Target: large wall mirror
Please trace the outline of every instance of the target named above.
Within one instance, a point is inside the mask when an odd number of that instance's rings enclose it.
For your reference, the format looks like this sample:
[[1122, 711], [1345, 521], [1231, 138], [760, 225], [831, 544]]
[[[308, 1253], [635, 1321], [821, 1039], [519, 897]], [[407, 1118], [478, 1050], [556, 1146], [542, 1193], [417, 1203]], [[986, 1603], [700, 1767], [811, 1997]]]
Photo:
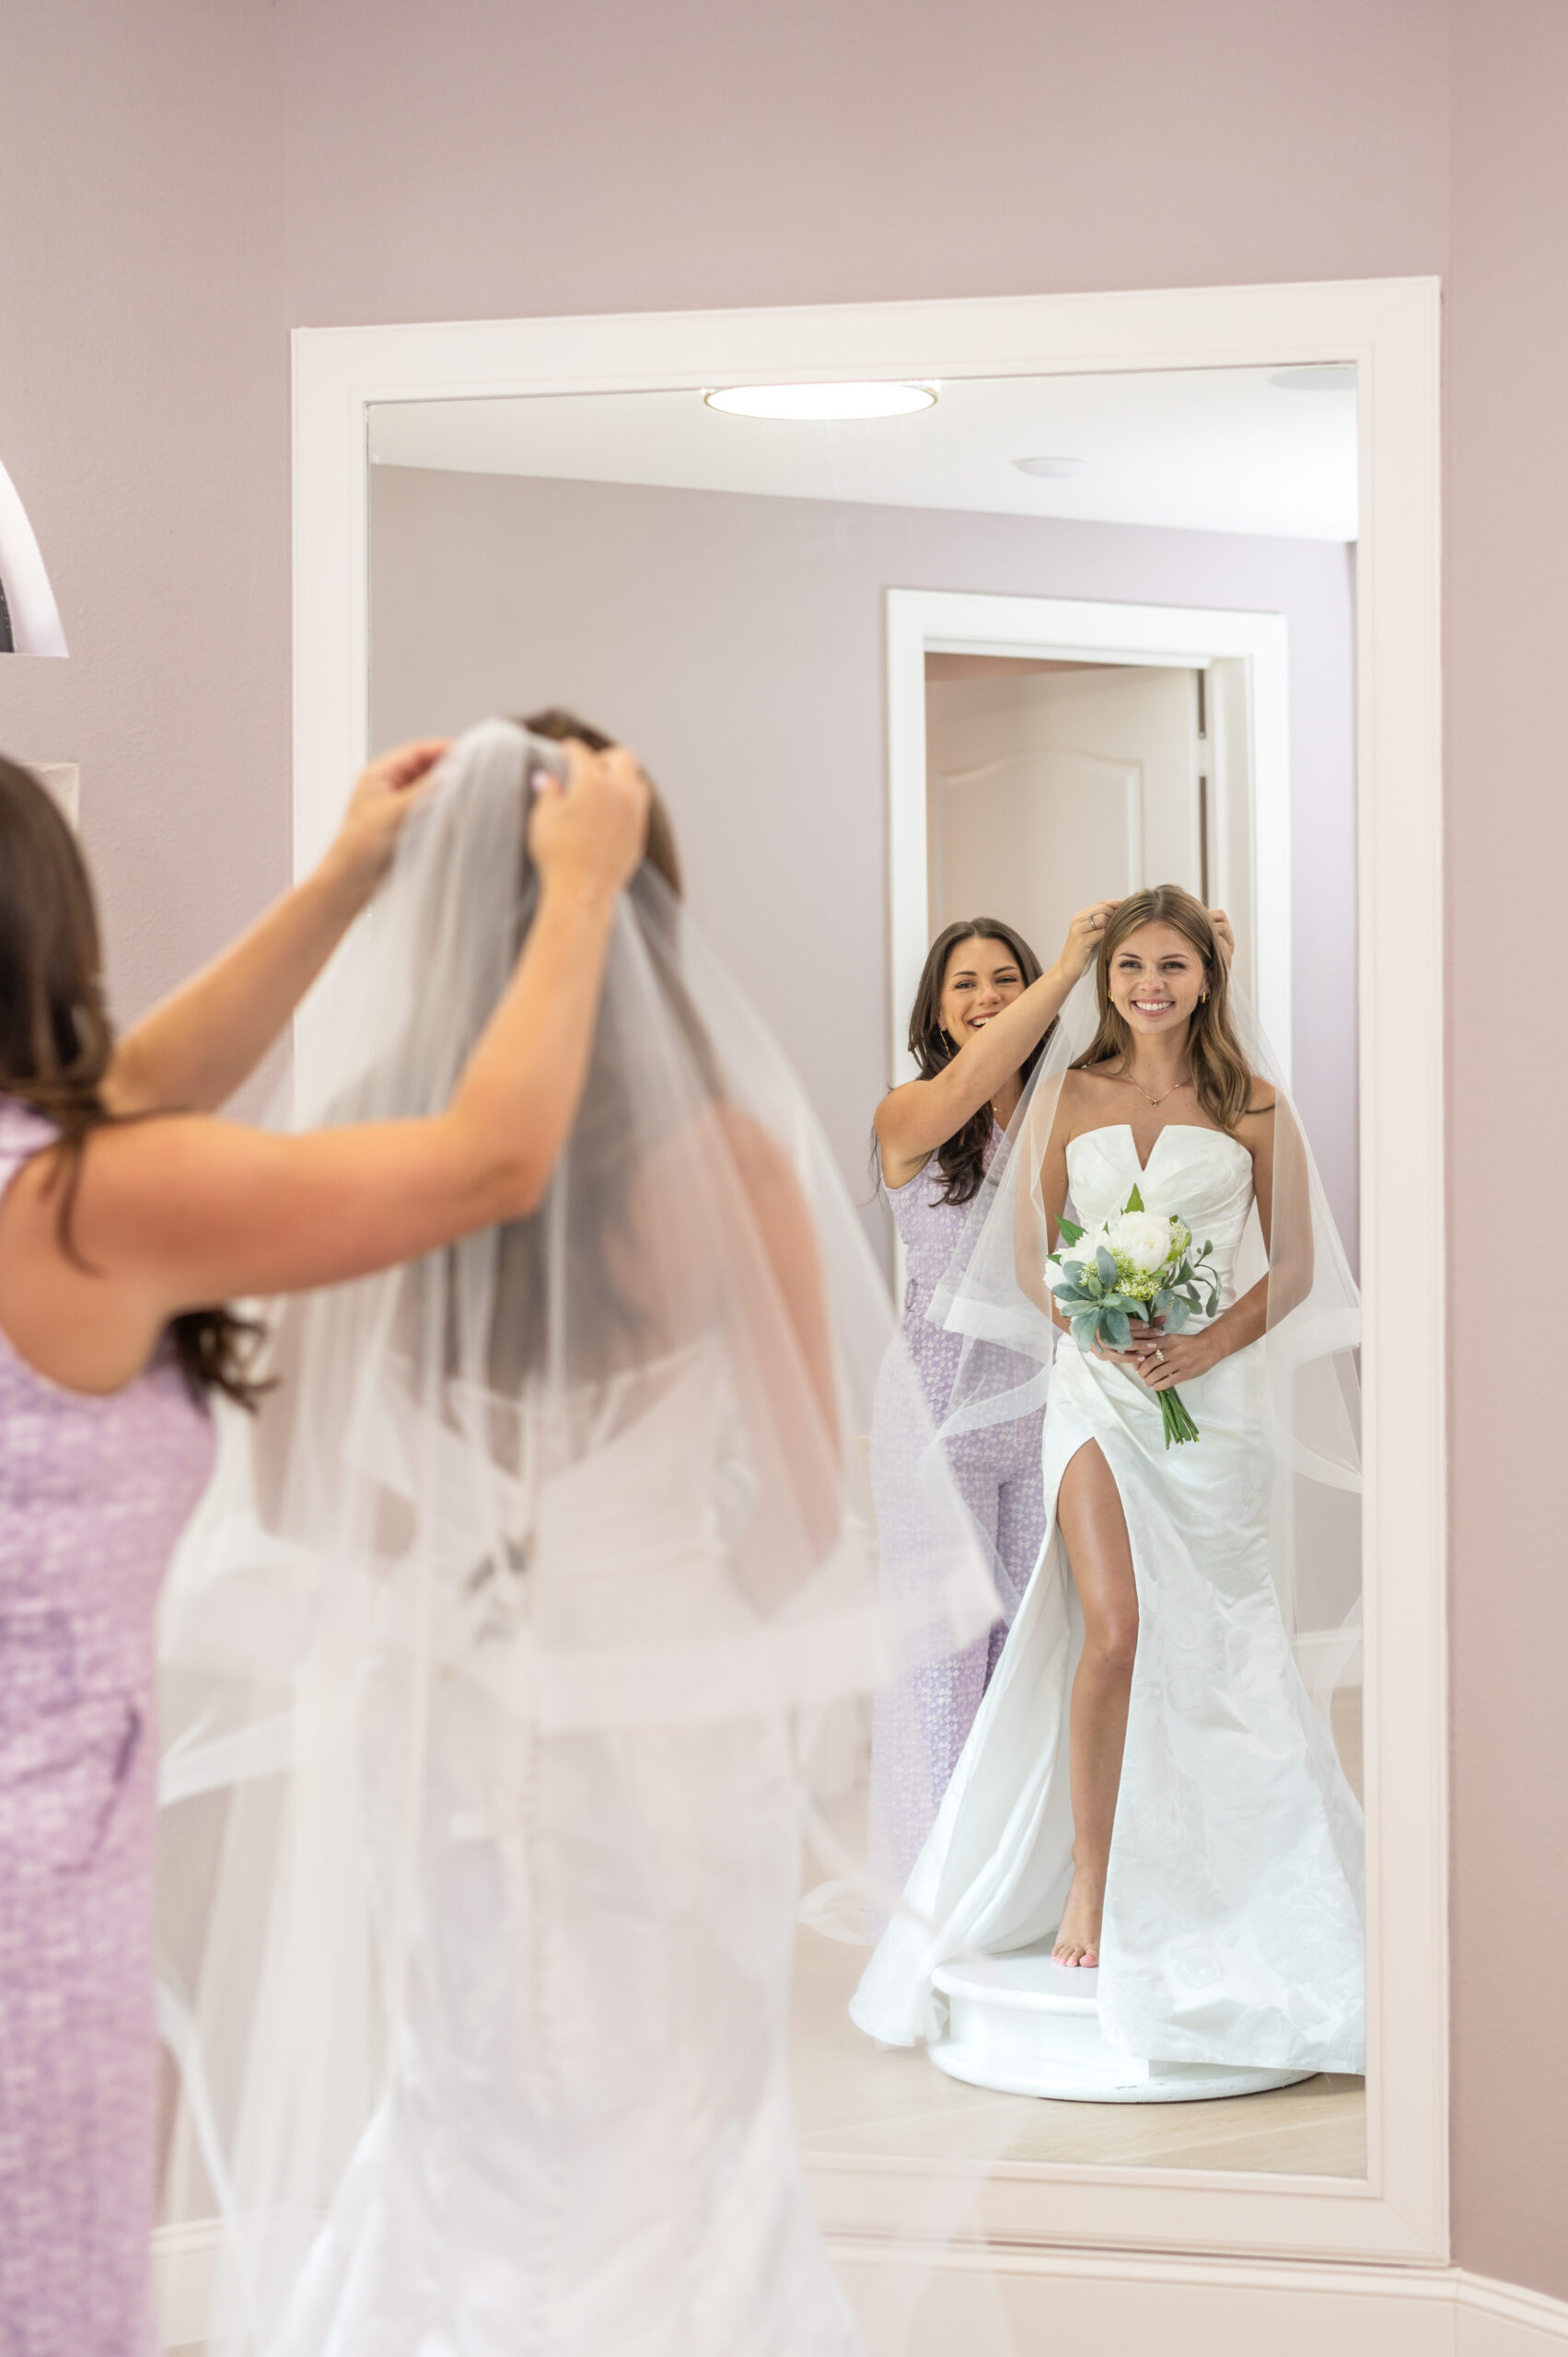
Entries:
[[[946, 923], [983, 911], [1008, 919], [1049, 959], [1083, 903], [1170, 881], [1231, 913], [1237, 964], [1299, 1106], [1338, 1228], [1366, 1287], [1365, 1628], [1300, 1631], [1337, 1762], [1368, 1810], [1369, 2068], [1213, 2101], [1083, 2103], [980, 2084], [860, 2035], [846, 2010], [865, 1957], [808, 1889], [795, 1979], [795, 2103], [822, 2212], [852, 2273], [891, 2268], [916, 2184], [961, 2189], [966, 2235], [1021, 2248], [1097, 2244], [1404, 2259], [1444, 2256], [1440, 1412], [1429, 1386], [1440, 1321], [1439, 1014], [1394, 1001], [1383, 934], [1397, 910], [1436, 924], [1434, 301], [1425, 284], [1162, 296], [314, 333], [299, 339], [297, 840], [308, 856], [358, 749], [562, 703], [636, 746], [666, 793], [683, 842], [692, 908], [796, 1062], [891, 1283], [899, 1266], [869, 1149], [877, 1098], [909, 1070], [901, 1039], [925, 946]], [[922, 405], [882, 417], [737, 415], [703, 397], [735, 384], [861, 378], [920, 388]], [[813, 1772], [839, 1861], [865, 1853], [869, 1715], [819, 1730]], [[1394, 1248], [1405, 1321], [1417, 1254], [1425, 1341], [1384, 1350]]]

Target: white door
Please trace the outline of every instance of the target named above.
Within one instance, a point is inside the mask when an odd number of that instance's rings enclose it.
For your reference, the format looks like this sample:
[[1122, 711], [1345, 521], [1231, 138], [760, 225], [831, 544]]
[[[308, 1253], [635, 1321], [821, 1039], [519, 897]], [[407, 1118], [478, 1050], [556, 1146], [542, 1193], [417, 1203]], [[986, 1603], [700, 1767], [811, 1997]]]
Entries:
[[955, 920], [985, 915], [1013, 923], [1048, 965], [1056, 955], [1074, 911], [1098, 899], [1119, 897], [1149, 884], [1173, 881], [1200, 895], [1207, 886], [1198, 670], [1123, 665], [1044, 669], [1018, 665], [982, 677], [928, 680], [926, 691], [930, 911], [932, 932]]

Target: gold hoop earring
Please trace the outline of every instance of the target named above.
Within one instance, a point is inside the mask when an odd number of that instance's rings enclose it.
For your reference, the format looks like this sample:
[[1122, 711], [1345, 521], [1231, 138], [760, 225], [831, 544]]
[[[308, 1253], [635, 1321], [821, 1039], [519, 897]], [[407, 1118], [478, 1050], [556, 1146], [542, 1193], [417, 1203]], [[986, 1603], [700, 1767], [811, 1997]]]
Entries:
[[1209, 997], [1209, 991], [1205, 988], [1201, 994], [1200, 1000], [1200, 1004], [1206, 1004]]

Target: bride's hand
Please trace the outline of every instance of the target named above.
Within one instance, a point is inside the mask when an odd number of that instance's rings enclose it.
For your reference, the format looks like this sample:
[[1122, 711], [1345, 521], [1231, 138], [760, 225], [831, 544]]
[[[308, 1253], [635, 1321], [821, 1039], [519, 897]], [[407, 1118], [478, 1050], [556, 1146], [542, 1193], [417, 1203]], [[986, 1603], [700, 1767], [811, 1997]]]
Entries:
[[1131, 1340], [1127, 1350], [1118, 1350], [1096, 1341], [1092, 1353], [1109, 1363], [1126, 1365], [1135, 1374], [1140, 1371], [1145, 1358], [1165, 1341], [1163, 1321], [1158, 1320], [1149, 1323], [1134, 1318], [1129, 1320]]
[[1191, 1334], [1158, 1336], [1134, 1371], [1150, 1390], [1160, 1391], [1196, 1378], [1214, 1366], [1225, 1353], [1213, 1338], [1212, 1328]]

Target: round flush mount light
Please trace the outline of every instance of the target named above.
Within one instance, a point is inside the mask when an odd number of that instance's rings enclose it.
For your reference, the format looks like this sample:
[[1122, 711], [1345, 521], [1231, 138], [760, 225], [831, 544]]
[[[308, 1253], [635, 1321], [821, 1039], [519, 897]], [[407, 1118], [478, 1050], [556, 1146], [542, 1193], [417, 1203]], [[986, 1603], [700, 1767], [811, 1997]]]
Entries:
[[1093, 459], [1079, 456], [1060, 456], [1043, 455], [1018, 457], [1012, 463], [1019, 471], [1036, 478], [1055, 480], [1071, 478], [1086, 471], [1093, 465]]
[[703, 397], [709, 407], [729, 413], [759, 418], [791, 421], [844, 421], [904, 415], [929, 408], [937, 401], [939, 387], [935, 383], [858, 382], [812, 385], [797, 384], [736, 387], [707, 390]]
[[1277, 389], [1313, 392], [1353, 392], [1356, 389], [1356, 369], [1354, 364], [1325, 364], [1289, 367], [1270, 373], [1269, 383]]

